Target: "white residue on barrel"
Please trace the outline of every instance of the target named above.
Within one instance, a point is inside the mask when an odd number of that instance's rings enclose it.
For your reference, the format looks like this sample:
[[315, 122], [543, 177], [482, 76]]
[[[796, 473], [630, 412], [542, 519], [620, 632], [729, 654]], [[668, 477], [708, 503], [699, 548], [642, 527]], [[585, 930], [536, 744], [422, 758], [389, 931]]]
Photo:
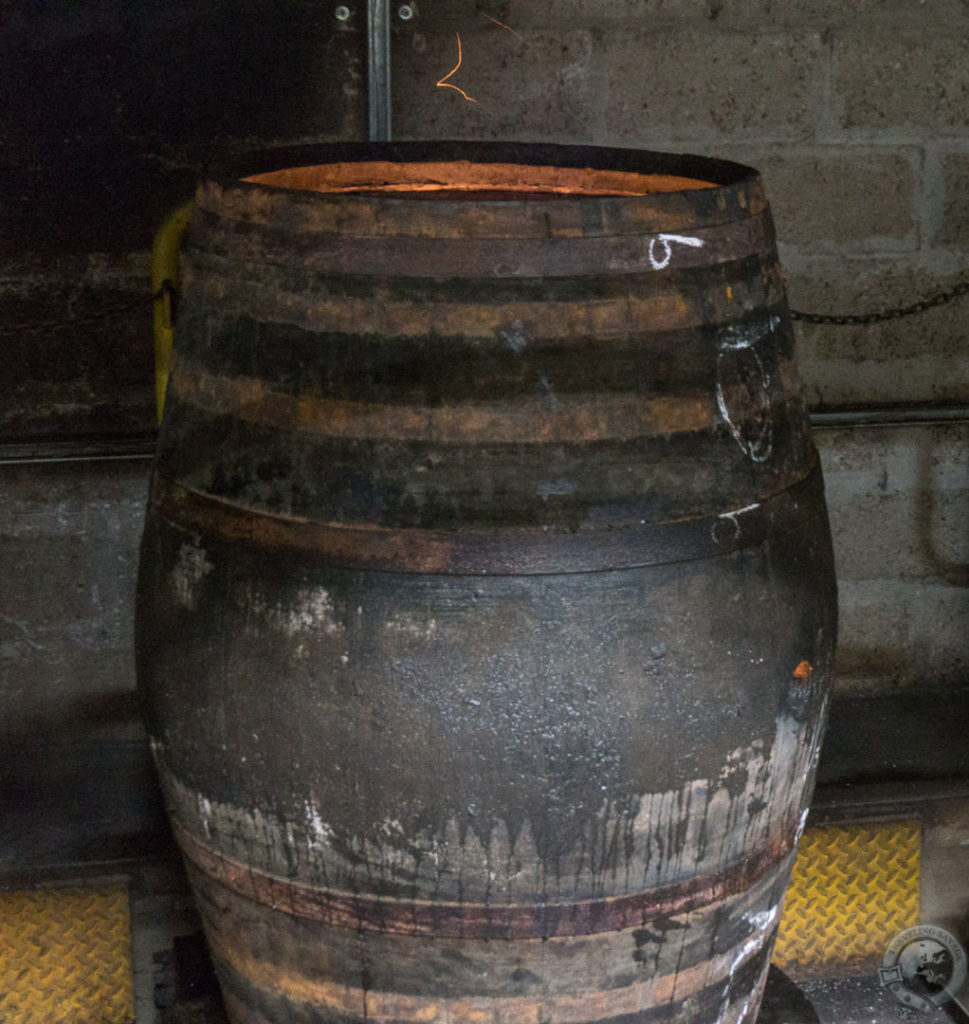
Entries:
[[213, 567], [200, 543], [200, 539], [196, 538], [192, 543], [183, 543], [179, 549], [178, 556], [170, 574], [176, 602], [188, 611], [195, 610], [199, 585]]
[[296, 590], [288, 600], [269, 602], [262, 594], [253, 593], [250, 599], [252, 611], [274, 629], [282, 632], [291, 637], [320, 632], [331, 635], [343, 632], [344, 626], [336, 617], [332, 597], [325, 587], [309, 587]]
[[318, 807], [311, 801], [306, 801], [305, 806], [307, 817], [307, 827], [306, 831], [308, 843], [312, 849], [321, 849], [328, 846], [333, 836], [333, 830], [327, 823], [322, 820]]
[[403, 611], [394, 615], [386, 622], [385, 627], [389, 632], [419, 640], [429, 640], [437, 633], [438, 625], [436, 618], [428, 618], [417, 613]]

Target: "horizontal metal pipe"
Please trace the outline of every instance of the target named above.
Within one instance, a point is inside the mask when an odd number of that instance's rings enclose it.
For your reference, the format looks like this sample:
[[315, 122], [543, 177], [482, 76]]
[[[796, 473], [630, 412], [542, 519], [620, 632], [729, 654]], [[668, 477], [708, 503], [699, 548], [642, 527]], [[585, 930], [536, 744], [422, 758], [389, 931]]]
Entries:
[[869, 783], [840, 783], [818, 784], [812, 799], [808, 824], [819, 826], [845, 821], [856, 821], [867, 817], [882, 820], [919, 816], [920, 811], [930, 802], [942, 800], [963, 799], [969, 796], [969, 778], [949, 778], [923, 779]]
[[810, 413], [812, 428], [836, 428], [850, 426], [868, 426], [927, 425], [960, 422], [969, 422], [969, 406], [915, 406], [895, 407], [889, 406], [858, 409], [835, 409], [828, 411], [815, 410]]
[[93, 440], [85, 438], [66, 438], [62, 440], [30, 441], [0, 443], [0, 466], [82, 462], [121, 461], [151, 461], [156, 445], [156, 436], [150, 435], [121, 436], [99, 440]]

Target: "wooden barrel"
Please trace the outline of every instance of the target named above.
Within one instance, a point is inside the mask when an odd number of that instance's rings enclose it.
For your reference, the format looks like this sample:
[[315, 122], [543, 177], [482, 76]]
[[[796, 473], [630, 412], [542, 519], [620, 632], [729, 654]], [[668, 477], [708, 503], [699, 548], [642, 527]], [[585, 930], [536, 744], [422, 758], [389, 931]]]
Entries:
[[754, 1021], [818, 753], [835, 635], [835, 583], [820, 473], [794, 366], [793, 340], [763, 185], [751, 169], [712, 160], [617, 150], [463, 143], [317, 146], [257, 156], [202, 183], [189, 230], [175, 356], [143, 543], [138, 602], [138, 670], [155, 758], [232, 1019], [240, 1024], [373, 1021], [385, 1024], [501, 1024]]

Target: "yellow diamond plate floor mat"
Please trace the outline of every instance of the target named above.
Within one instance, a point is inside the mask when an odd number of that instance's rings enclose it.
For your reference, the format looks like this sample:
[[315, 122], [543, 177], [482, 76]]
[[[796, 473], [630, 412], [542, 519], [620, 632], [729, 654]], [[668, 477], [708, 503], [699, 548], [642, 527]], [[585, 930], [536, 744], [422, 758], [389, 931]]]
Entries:
[[0, 892], [0, 1023], [5, 1024], [130, 1024], [134, 1019], [134, 1001], [129, 904], [126, 887], [108, 885], [79, 888], [69, 887]]
[[921, 824], [916, 821], [810, 828], [805, 831], [799, 846], [773, 956], [774, 963], [794, 976], [824, 973], [864, 965], [881, 958], [891, 941], [900, 931], [918, 923], [921, 844]]

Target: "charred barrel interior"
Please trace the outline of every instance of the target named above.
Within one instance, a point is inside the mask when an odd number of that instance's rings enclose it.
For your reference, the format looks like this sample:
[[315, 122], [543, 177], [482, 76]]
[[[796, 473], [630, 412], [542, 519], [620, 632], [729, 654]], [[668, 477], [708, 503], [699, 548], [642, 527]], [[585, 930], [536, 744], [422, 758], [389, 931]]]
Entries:
[[200, 185], [185, 248], [176, 350], [142, 549], [137, 615], [138, 673], [155, 759], [232, 1020], [242, 1022], [748, 1022], [754, 1021], [818, 755], [836, 636], [834, 574], [821, 477], [794, 364], [793, 339], [764, 189], [754, 170], [721, 161], [636, 151], [512, 144], [398, 143], [309, 147], [261, 154], [219, 169]]

